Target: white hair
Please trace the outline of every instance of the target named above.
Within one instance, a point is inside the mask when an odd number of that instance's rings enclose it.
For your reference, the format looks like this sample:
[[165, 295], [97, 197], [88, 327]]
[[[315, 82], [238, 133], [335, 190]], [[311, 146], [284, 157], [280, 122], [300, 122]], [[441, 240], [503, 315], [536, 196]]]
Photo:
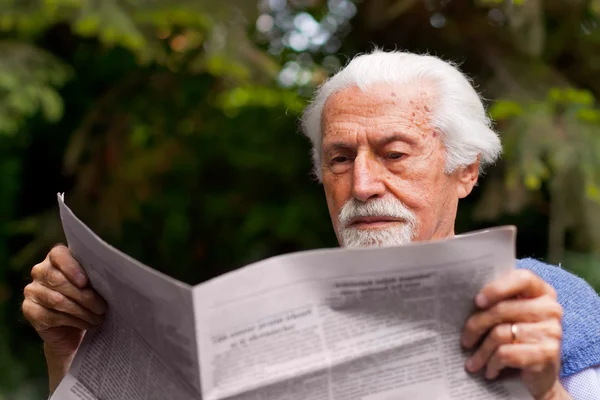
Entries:
[[433, 117], [430, 122], [440, 133], [446, 149], [446, 163], [445, 172], [450, 173], [461, 167], [469, 166], [480, 157], [480, 173], [487, 166], [494, 163], [503, 151], [500, 140], [493, 128], [480, 97], [473, 87], [470, 80], [461, 72], [456, 65], [431, 55], [421, 55], [399, 51], [386, 52], [376, 49], [372, 53], [360, 55], [351, 60], [347, 65], [319, 87], [311, 103], [304, 112], [301, 124], [303, 133], [312, 141], [312, 154], [315, 175], [321, 182], [322, 113], [327, 100], [332, 95], [346, 88], [357, 87], [363, 91], [376, 84], [398, 85], [416, 83], [432, 83], [435, 93], [436, 105], [430, 105]]

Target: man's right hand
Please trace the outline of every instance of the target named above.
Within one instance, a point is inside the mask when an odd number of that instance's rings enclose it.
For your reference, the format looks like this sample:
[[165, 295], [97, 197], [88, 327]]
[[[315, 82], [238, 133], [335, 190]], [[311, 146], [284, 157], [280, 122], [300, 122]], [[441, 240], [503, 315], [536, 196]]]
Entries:
[[36, 330], [44, 342], [44, 350], [48, 366], [50, 388], [50, 392], [54, 391], [67, 372], [86, 330], [96, 327], [103, 321], [107, 306], [105, 301], [89, 286], [87, 277], [81, 266], [73, 257], [67, 247], [59, 245], [51, 250], [45, 260], [32, 268], [31, 275], [34, 281], [24, 288], [25, 297], [22, 306], [23, 314]]

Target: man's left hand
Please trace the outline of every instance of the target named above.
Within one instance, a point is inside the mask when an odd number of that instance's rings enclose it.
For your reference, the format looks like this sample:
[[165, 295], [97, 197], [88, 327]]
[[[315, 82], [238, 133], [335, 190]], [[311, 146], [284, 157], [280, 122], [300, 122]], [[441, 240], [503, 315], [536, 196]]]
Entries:
[[486, 285], [474, 299], [479, 310], [467, 320], [461, 340], [465, 348], [472, 348], [481, 343], [475, 352], [466, 362], [467, 371], [476, 372], [485, 368], [485, 378], [494, 380], [504, 368], [515, 368], [521, 370], [521, 377], [526, 387], [535, 399], [557, 399], [570, 398], [558, 380], [559, 373], [562, 331], [561, 322], [563, 311], [561, 306], [557, 301], [557, 295], [554, 289], [535, 274], [527, 270], [515, 270], [509, 274]]

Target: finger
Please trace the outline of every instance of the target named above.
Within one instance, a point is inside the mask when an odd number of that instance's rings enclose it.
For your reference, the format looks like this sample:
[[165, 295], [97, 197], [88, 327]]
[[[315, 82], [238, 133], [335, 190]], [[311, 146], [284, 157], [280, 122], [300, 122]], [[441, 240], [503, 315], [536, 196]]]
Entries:
[[97, 314], [101, 314], [106, 313], [107, 305], [103, 298], [96, 293], [92, 288], [88, 287], [81, 289], [74, 286], [66, 277], [62, 272], [48, 263], [37, 266], [32, 270], [32, 275], [34, 282], [38, 282], [42, 285], [50, 289], [58, 292], [68, 297], [80, 305]]
[[37, 282], [34, 282], [26, 286], [24, 293], [25, 293], [25, 298], [48, 309], [53, 310], [69, 315], [73, 316], [86, 322], [92, 325], [98, 325], [103, 319], [103, 317], [84, 308], [72, 300], [61, 293], [50, 289]]
[[76, 317], [43, 307], [30, 299], [26, 298], [23, 303], [22, 310], [26, 318], [38, 332], [42, 332], [48, 329], [62, 326], [73, 327], [84, 330], [92, 329], [97, 326], [89, 323]]
[[556, 340], [560, 341], [562, 338], [562, 328], [560, 320], [554, 319], [550, 319], [534, 323], [521, 323], [515, 324], [516, 326], [515, 343], [529, 343], [531, 344], [540, 343], [547, 340]]
[[489, 309], [475, 313], [467, 320], [461, 340], [463, 345], [467, 348], [473, 347], [482, 337], [486, 333], [493, 327], [502, 323], [527, 322], [537, 322], [545, 320], [561, 320], [563, 311], [559, 303], [547, 295], [533, 299], [522, 299], [506, 300], [499, 303]]
[[557, 368], [558, 362], [560, 355], [560, 341], [554, 340], [550, 340], [535, 344], [510, 344], [499, 346], [488, 362], [485, 375], [487, 379], [495, 379], [504, 368], [514, 368], [536, 372], [542, 372], [546, 370], [550, 367]]
[[498, 303], [503, 300], [516, 297], [532, 298], [547, 295], [555, 299], [557, 298], [556, 292], [552, 287], [531, 271], [522, 269], [520, 270], [515, 270], [504, 276], [489, 283], [479, 292], [475, 298], [475, 303], [480, 308], [488, 308]]
[[51, 250], [48, 257], [52, 265], [59, 270], [74, 284], [81, 289], [86, 286], [88, 282], [87, 277], [83, 269], [77, 261], [73, 257], [69, 249], [63, 245], [58, 245]]
[[[498, 347], [505, 344], [509, 344], [513, 343], [512, 324], [500, 324], [492, 329], [476, 352], [467, 359], [465, 365], [468, 371], [472, 372], [476, 372], [485, 366]], [[561, 340], [562, 336], [562, 328], [560, 322], [556, 320], [547, 320], [542, 322], [532, 323], [518, 323], [516, 332], [515, 343], [527, 343], [531, 344], [540, 343], [546, 340]]]
[[469, 372], [477, 372], [485, 365], [500, 345], [507, 344], [512, 342], [511, 324], [500, 324], [492, 329], [482, 344], [473, 355], [466, 360], [465, 366]]

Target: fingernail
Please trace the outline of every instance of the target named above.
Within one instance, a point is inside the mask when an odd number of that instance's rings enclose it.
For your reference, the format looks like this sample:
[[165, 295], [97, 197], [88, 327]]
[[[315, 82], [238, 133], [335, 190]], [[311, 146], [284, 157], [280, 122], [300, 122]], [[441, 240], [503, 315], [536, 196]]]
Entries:
[[474, 361], [470, 358], [466, 360], [465, 365], [466, 369], [470, 372], [473, 372], [474, 368]]
[[87, 280], [86, 276], [79, 272], [78, 271], [75, 275], [75, 280], [78, 285], [78, 286], [82, 287], [86, 285], [87, 281]]
[[105, 314], [107, 310], [107, 307], [102, 303], [98, 303], [95, 305], [96, 311], [95, 309], [96, 314], [101, 315]]
[[484, 295], [480, 293], [476, 296], [475, 301], [476, 305], [480, 308], [486, 308], [488, 304], [488, 301], [485, 295]]

